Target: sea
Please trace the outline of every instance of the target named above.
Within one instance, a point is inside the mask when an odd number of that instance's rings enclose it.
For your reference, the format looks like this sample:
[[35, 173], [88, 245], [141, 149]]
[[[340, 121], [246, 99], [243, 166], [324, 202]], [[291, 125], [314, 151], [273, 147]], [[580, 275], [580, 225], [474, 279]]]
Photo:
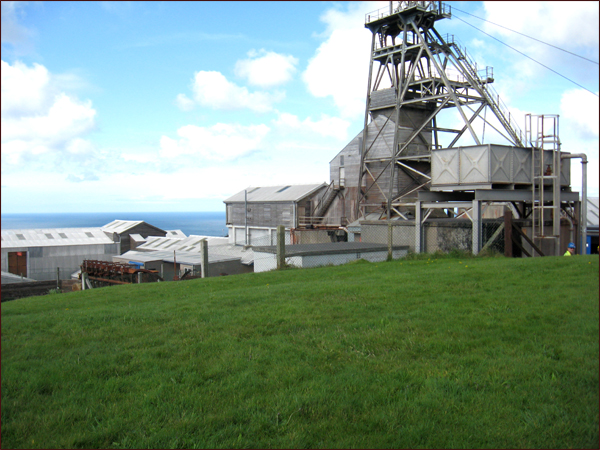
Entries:
[[1, 229], [32, 229], [101, 227], [115, 220], [129, 220], [136, 221], [140, 220], [164, 230], [180, 230], [187, 235], [218, 236], [222, 237], [227, 236], [226, 219], [225, 211], [221, 212], [147, 212], [125, 213], [53, 213], [1, 214]]

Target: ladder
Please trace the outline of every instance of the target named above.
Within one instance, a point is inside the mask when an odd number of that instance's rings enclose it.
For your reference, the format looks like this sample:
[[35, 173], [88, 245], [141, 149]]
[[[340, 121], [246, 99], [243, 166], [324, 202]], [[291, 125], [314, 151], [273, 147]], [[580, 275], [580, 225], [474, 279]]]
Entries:
[[533, 241], [539, 243], [543, 240], [552, 241], [554, 248], [554, 254], [558, 256], [560, 249], [560, 182], [561, 172], [560, 145], [558, 122], [559, 115], [537, 115], [527, 114], [525, 118], [525, 129], [526, 141], [531, 148], [532, 154], [531, 162], [532, 184], [532, 221]]

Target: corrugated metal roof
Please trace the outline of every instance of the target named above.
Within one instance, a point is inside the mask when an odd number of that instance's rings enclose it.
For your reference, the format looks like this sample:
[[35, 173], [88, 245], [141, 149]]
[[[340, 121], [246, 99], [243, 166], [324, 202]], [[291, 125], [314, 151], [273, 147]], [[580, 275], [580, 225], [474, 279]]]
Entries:
[[255, 187], [249, 187], [224, 200], [225, 203], [241, 202], [245, 202], [245, 191], [247, 191], [247, 198], [248, 202], [295, 202], [299, 201], [323, 187], [327, 186], [326, 182], [321, 184], [299, 185], [285, 185], [277, 186]]
[[166, 236], [172, 238], [185, 238], [187, 237], [183, 231], [181, 230], [166, 230]]
[[145, 243], [137, 247], [138, 250], [170, 250], [200, 252], [200, 241], [206, 238], [209, 248], [228, 244], [228, 238], [222, 237], [191, 235], [189, 237], [183, 238], [157, 237], [149, 237]]
[[[118, 256], [113, 256], [113, 261], [132, 261], [145, 263], [155, 261], [162, 261], [173, 264], [176, 259], [176, 263], [187, 265], [202, 265], [202, 257], [201, 253], [180, 251], [173, 254], [173, 251], [164, 250], [160, 250], [149, 252], [141, 252], [132, 250]], [[227, 254], [213, 253], [209, 251], [208, 259], [210, 263], [235, 260], [239, 260], [242, 256], [234, 254]]]
[[115, 232], [119, 234], [140, 224], [144, 221], [133, 221], [119, 220], [115, 220], [101, 227], [104, 231]]
[[[246, 248], [229, 243], [228, 238], [220, 237], [191, 235], [184, 240], [180, 240], [165, 238], [149, 238], [147, 242], [136, 249], [114, 258], [127, 258], [129, 254], [135, 261], [143, 262], [161, 260], [169, 262], [173, 262], [173, 253], [175, 250], [177, 262], [193, 264], [200, 264], [200, 240], [206, 239], [208, 244], [209, 262], [224, 261], [235, 259], [241, 259], [241, 263], [248, 265], [254, 263], [254, 254], [251, 248]], [[174, 244], [171, 248], [166, 248], [168, 244]]]
[[1, 243], [1, 248], [39, 247], [58, 246], [86, 245], [97, 244], [113, 244], [113, 239], [106, 234], [101, 228], [55, 228], [53, 229], [25, 229], [1, 230], [1, 234], [2, 238]]

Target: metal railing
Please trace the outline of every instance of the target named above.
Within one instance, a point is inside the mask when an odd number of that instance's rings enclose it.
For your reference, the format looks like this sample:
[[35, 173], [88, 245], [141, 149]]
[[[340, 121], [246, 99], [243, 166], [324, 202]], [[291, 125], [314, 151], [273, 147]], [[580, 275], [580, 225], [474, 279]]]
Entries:
[[383, 18], [411, 8], [415, 8], [422, 11], [433, 12], [442, 15], [451, 16], [451, 6], [438, 1], [400, 1], [396, 7], [390, 13], [390, 7], [384, 7], [365, 14], [365, 24], [367, 24]]
[[520, 127], [514, 119], [507, 105], [501, 100], [500, 96], [489, 81], [493, 81], [493, 68], [488, 66], [487, 69], [477, 70], [477, 64], [474, 60], [468, 53], [465, 46], [455, 39], [454, 35], [446, 34], [443, 38], [446, 44], [447, 44], [455, 49], [458, 59], [466, 61], [465, 67], [476, 80], [481, 83], [482, 88], [488, 97], [492, 106], [496, 106], [501, 116], [503, 116], [512, 131], [519, 139], [522, 144], [524, 136]]

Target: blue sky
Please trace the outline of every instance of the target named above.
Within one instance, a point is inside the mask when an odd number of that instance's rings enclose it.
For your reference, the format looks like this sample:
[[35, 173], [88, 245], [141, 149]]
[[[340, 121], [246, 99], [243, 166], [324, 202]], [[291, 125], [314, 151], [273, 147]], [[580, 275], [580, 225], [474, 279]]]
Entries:
[[[329, 161], [362, 129], [371, 32], [364, 28], [364, 15], [389, 3], [379, 2], [2, 2], [2, 213], [55, 212], [224, 211], [223, 199], [249, 186], [329, 182]], [[501, 2], [447, 2], [453, 9], [453, 18], [436, 23], [440, 35], [453, 34], [466, 48], [479, 67], [494, 66], [495, 88], [522, 128], [525, 114], [560, 114], [560, 135], [564, 151], [588, 154], [588, 195], [598, 197], [598, 65], [470, 16], [474, 15], [598, 62], [598, 2]], [[465, 21], [576, 82], [579, 87], [468, 25]], [[577, 160], [572, 161], [572, 190], [581, 189], [581, 166]], [[448, 114], [448, 126], [458, 118]], [[486, 142], [494, 136], [486, 130]]]

